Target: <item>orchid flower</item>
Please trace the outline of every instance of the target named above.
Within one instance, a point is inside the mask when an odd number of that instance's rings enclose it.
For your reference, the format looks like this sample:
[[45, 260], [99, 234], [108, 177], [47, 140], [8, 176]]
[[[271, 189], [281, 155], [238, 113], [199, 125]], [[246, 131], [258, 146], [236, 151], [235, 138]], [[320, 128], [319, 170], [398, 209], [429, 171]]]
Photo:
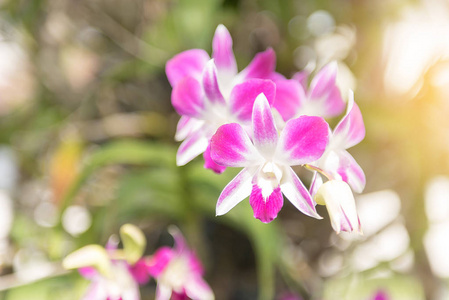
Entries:
[[204, 300], [214, 299], [214, 294], [206, 282], [202, 278], [204, 271], [199, 260], [196, 256], [188, 247], [181, 233], [175, 228], [171, 228], [170, 232], [175, 240], [175, 244], [174, 248], [164, 247], [160, 248], [148, 261], [148, 273], [155, 278], [157, 282], [156, 300], [183, 299]]
[[63, 266], [67, 269], [78, 269], [82, 276], [91, 281], [91, 284], [82, 299], [87, 300], [140, 300], [139, 284], [146, 284], [149, 280], [149, 275], [146, 269], [145, 259], [141, 258], [146, 242], [143, 234], [137, 227], [127, 224], [121, 227], [120, 234], [124, 245], [124, 249], [117, 249], [117, 243], [109, 242], [106, 248], [96, 245], [88, 245], [74, 252], [66, 257], [63, 262]]
[[314, 197], [314, 199], [318, 205], [326, 205], [330, 218], [332, 227], [338, 235], [341, 231], [362, 233], [359, 217], [358, 218], [354, 197], [350, 188], [346, 182], [339, 180], [331, 180], [321, 185], [321, 186], [317, 191]]
[[332, 62], [321, 69], [315, 76], [311, 82], [309, 89], [307, 89], [307, 80], [308, 74], [305, 72], [299, 72], [295, 74], [291, 80], [276, 80], [276, 86], [277, 90], [276, 99], [274, 105], [285, 121], [303, 115], [327, 117], [333, 117], [338, 115], [343, 112], [345, 105], [341, 97], [340, 92], [336, 84], [337, 66], [336, 62]]
[[[324, 174], [330, 180], [342, 180], [348, 183], [355, 192], [361, 193], [365, 187], [366, 181], [364, 173], [362, 169], [346, 149], [355, 145], [362, 141], [365, 135], [365, 129], [362, 116], [360, 110], [354, 100], [354, 96], [351, 90], [349, 94], [348, 106], [346, 114], [337, 125], [334, 130], [330, 135], [329, 144], [321, 158], [309, 165], [316, 167], [320, 174]], [[312, 184], [314, 191], [319, 187], [320, 175], [317, 174]]]
[[382, 290], [378, 290], [380, 291], [377, 291], [372, 299], [373, 300], [388, 300], [390, 299], [389, 294]]
[[237, 74], [237, 65], [232, 49], [232, 38], [224, 25], [218, 25], [213, 40], [212, 60], [204, 50], [198, 49], [188, 50], [177, 55], [167, 62], [166, 69], [167, 76], [173, 88], [171, 100], [175, 110], [181, 115], [175, 138], [179, 141], [183, 141], [177, 153], [177, 166], [184, 165], [200, 154], [204, 152], [205, 166], [220, 174], [225, 168], [214, 163], [210, 158], [209, 142], [211, 137], [221, 125], [233, 122], [248, 123], [251, 117], [251, 108], [256, 96], [260, 93], [265, 93], [270, 100], [270, 103], [274, 101], [275, 87], [271, 81], [263, 80], [271, 77], [275, 68], [275, 56], [274, 51], [270, 49], [256, 55], [252, 62], [241, 72]]
[[277, 215], [283, 205], [283, 195], [299, 210], [305, 214], [316, 218], [320, 218], [315, 209], [315, 204], [308, 191], [290, 166], [300, 165], [317, 160], [323, 153], [328, 142], [329, 126], [321, 117], [303, 116], [288, 121], [279, 136], [268, 100], [264, 94], [260, 94], [255, 101], [252, 111], [252, 128], [253, 138], [252, 141], [241, 125], [235, 123], [222, 125], [211, 139], [211, 157], [218, 164], [229, 167], [245, 167], [242, 171], [226, 186], [219, 197], [216, 208], [216, 215], [223, 215], [248, 196], [255, 217], [265, 223], [271, 222]]

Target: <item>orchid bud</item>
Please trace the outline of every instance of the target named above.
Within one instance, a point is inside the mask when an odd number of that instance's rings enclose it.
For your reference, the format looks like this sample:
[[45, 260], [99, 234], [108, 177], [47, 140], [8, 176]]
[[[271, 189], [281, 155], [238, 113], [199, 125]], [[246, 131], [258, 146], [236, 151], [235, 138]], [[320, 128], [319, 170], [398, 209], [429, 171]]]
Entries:
[[318, 190], [314, 198], [317, 204], [326, 205], [333, 229], [338, 233], [341, 231], [362, 233], [360, 222], [357, 214], [354, 196], [349, 186], [346, 182], [338, 180], [330, 180], [323, 184]]

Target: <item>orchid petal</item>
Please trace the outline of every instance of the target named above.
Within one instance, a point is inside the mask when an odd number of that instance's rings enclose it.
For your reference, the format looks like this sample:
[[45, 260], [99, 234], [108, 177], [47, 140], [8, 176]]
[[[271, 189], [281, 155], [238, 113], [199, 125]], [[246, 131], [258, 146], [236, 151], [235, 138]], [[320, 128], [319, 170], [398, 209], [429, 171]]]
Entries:
[[254, 144], [259, 152], [260, 153], [265, 156], [272, 156], [276, 148], [278, 140], [278, 134], [270, 107], [269, 103], [264, 94], [259, 94], [255, 100], [252, 115], [252, 120], [253, 132]]
[[184, 237], [180, 231], [176, 226], [173, 225], [168, 228], [169, 233], [173, 236], [174, 241], [174, 246], [173, 248], [177, 257], [182, 256], [188, 254], [190, 251], [186, 241]]
[[206, 150], [203, 154], [204, 160], [205, 161], [204, 166], [205, 169], [209, 169], [213, 171], [218, 174], [219, 174], [223, 173], [226, 169], [226, 167], [224, 166], [219, 165], [212, 160], [210, 153], [210, 145], [209, 145]]
[[297, 81], [293, 80], [282, 80], [276, 82], [276, 99], [273, 106], [281, 115], [285, 121], [287, 121], [292, 118], [296, 115], [301, 105], [306, 98], [305, 92], [302, 86]]
[[231, 75], [237, 74], [237, 66], [236, 62], [232, 48], [233, 43], [232, 38], [228, 30], [224, 25], [220, 24], [217, 28], [215, 32], [212, 44], [212, 56], [218, 69], [222, 72], [223, 71]]
[[107, 299], [109, 296], [105, 287], [105, 284], [98, 280], [93, 282], [92, 282], [88, 288], [85, 294], [83, 295], [82, 300], [92, 300], [103, 299]]
[[322, 111], [323, 111], [321, 115], [324, 117], [334, 117], [341, 114], [344, 110], [346, 105], [341, 96], [340, 89], [336, 86], [334, 86], [330, 91], [325, 100], [322, 104]]
[[148, 271], [148, 268], [147, 263], [145, 259], [142, 259], [138, 261], [134, 264], [135, 265], [129, 266], [129, 271], [138, 284], [143, 285], [147, 283], [150, 279], [150, 275]]
[[333, 138], [332, 144], [342, 148], [347, 149], [357, 144], [362, 141], [365, 135], [365, 127], [363, 121], [362, 115], [358, 106], [354, 101], [354, 96], [352, 90], [349, 94], [348, 108], [346, 114], [336, 127], [333, 133]]
[[244, 168], [223, 190], [219, 197], [216, 207], [216, 214], [217, 216], [226, 214], [230, 210], [244, 199], [250, 195], [252, 190], [252, 181], [253, 177], [257, 170], [257, 168]]
[[321, 69], [314, 77], [310, 85], [310, 97], [315, 99], [319, 99], [327, 96], [330, 90], [334, 88], [336, 81], [337, 69], [337, 65], [335, 61], [330, 63]]
[[204, 135], [203, 131], [198, 131], [193, 135], [186, 139], [180, 146], [177, 153], [176, 160], [178, 166], [182, 166], [186, 164], [192, 160], [197, 156], [202, 153], [207, 149], [208, 145], [208, 139]]
[[349, 185], [343, 181], [337, 180], [330, 180], [322, 185], [317, 192], [315, 199], [317, 203], [326, 205], [333, 229], [338, 233], [341, 231], [356, 232], [361, 233], [360, 221], [359, 220], [356, 209], [355, 200]]
[[177, 130], [175, 136], [175, 140], [177, 141], [181, 141], [185, 139], [193, 132], [200, 128], [204, 123], [204, 121], [186, 116], [185, 115], [180, 117], [180, 119], [177, 125]]
[[314, 172], [309, 189], [309, 193], [312, 195], [312, 198], [316, 193], [319, 188], [323, 183], [323, 180], [321, 176], [318, 172]]
[[307, 215], [318, 219], [322, 219], [322, 217], [318, 215], [315, 208], [315, 204], [310, 194], [304, 185], [294, 171], [290, 167], [286, 167], [284, 171], [280, 186], [282, 192], [286, 197], [298, 210]]
[[185, 286], [184, 285], [186, 295], [190, 298], [192, 299], [199, 300], [212, 300], [214, 299], [214, 295], [211, 289], [207, 283], [199, 276], [192, 276], [190, 277], [189, 277], [187, 282]]
[[348, 151], [343, 150], [338, 152], [339, 159], [339, 163], [338, 168], [335, 172], [340, 176], [342, 180], [348, 183], [355, 192], [361, 193], [365, 187], [366, 181], [365, 175], [362, 168], [358, 164]]
[[199, 49], [191, 49], [178, 54], [168, 61], [166, 65], [166, 74], [169, 81], [172, 87], [176, 86], [176, 84], [186, 76], [190, 76], [199, 79], [202, 73], [203, 69], [210, 58], [206, 51]]
[[320, 117], [310, 116], [301, 116], [298, 118], [289, 120], [281, 133], [276, 153], [276, 157], [290, 166], [295, 165], [299, 165], [314, 161], [321, 157], [328, 143], [329, 129], [328, 125], [324, 119]]
[[79, 274], [85, 278], [90, 279], [94, 278], [94, 277], [99, 275], [98, 271], [93, 267], [80, 267], [82, 268], [78, 268], [78, 272], [81, 273]]
[[255, 56], [251, 63], [239, 74], [243, 79], [243, 80], [251, 78], [270, 78], [273, 72], [275, 71], [276, 57], [274, 50], [270, 48], [268, 49], [255, 55]]
[[285, 76], [277, 72], [273, 72], [265, 79], [269, 79], [275, 82], [276, 83], [280, 81], [287, 80]]
[[201, 116], [204, 109], [204, 93], [200, 83], [192, 77], [188, 76], [178, 82], [178, 84], [174, 87], [172, 92], [171, 97], [172, 104], [176, 111], [181, 115], [186, 115], [190, 117], [197, 117]]
[[189, 265], [191, 272], [200, 276], [202, 276], [204, 273], [204, 269], [201, 262], [195, 254], [194, 252], [190, 251], [190, 252], [188, 255]]
[[269, 80], [257, 79], [251, 79], [235, 86], [232, 91], [230, 97], [230, 109], [232, 114], [237, 118], [242, 121], [247, 121], [251, 120], [253, 106], [256, 98], [259, 94], [263, 93], [267, 99], [270, 105], [274, 102], [275, 98], [276, 91], [276, 87], [273, 81]]
[[246, 132], [244, 130], [239, 124], [235, 123], [227, 124], [221, 126], [212, 137], [210, 143], [211, 150], [210, 154], [215, 163], [228, 167], [244, 167], [252, 164], [262, 159], [260, 155], [252, 143]]
[[305, 71], [295, 73], [291, 78], [299, 83], [300, 83], [304, 90], [307, 90], [308, 82], [309, 72]]
[[147, 270], [150, 275], [154, 277], [157, 277], [162, 274], [162, 273], [175, 256], [175, 252], [171, 248], [167, 247], [162, 247], [155, 252], [147, 262]]
[[155, 300], [170, 300], [171, 294], [172, 296], [172, 291], [171, 287], [165, 284], [158, 282], [156, 289], [156, 293]]
[[214, 64], [214, 60], [210, 60], [206, 65], [203, 75], [202, 80], [204, 91], [207, 98], [211, 103], [218, 103], [225, 104], [225, 101], [221, 92], [220, 91], [217, 75], [216, 65]]
[[283, 197], [279, 186], [271, 191], [269, 195], [264, 196], [262, 188], [255, 184], [254, 183], [251, 193], [249, 201], [254, 213], [254, 218], [258, 219], [264, 223], [268, 223], [276, 218], [283, 205]]

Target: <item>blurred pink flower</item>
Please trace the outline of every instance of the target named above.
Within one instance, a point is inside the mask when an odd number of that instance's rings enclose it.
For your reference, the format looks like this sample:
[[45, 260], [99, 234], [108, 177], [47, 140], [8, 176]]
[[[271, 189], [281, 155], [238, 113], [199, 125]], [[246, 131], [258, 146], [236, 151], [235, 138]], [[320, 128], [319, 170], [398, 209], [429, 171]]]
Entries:
[[160, 248], [147, 262], [147, 272], [157, 280], [156, 300], [181, 299], [205, 300], [214, 299], [214, 294], [202, 277], [204, 273], [201, 263], [196, 256], [188, 247], [182, 234], [177, 229], [173, 228], [170, 231], [175, 240], [175, 245], [173, 248], [165, 247]]

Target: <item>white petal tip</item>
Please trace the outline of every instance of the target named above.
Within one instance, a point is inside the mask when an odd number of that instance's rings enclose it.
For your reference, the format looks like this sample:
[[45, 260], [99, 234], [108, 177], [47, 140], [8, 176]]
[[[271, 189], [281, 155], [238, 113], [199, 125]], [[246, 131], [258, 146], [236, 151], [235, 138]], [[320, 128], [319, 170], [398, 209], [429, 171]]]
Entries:
[[317, 213], [315, 211], [312, 215], [311, 213], [311, 217], [313, 217], [319, 220], [323, 219], [324, 218]]

